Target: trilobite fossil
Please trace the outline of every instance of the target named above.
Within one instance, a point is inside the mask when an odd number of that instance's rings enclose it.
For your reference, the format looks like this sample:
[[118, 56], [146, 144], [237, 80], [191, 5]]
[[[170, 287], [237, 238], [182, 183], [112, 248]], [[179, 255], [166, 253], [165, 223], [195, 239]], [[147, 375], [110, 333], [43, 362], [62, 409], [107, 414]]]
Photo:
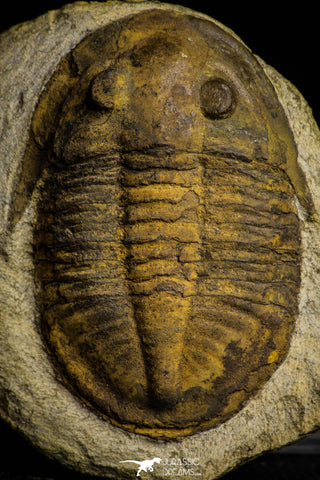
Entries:
[[41, 330], [46, 347], [64, 383], [98, 413], [122, 428], [156, 437], [170, 438], [210, 428], [232, 417], [267, 380], [287, 355], [297, 310], [300, 279], [300, 232], [295, 197], [307, 210], [310, 206], [308, 190], [296, 160], [296, 150], [286, 118], [272, 86], [255, 57], [239, 40], [211, 21], [163, 10], [151, 10], [116, 21], [89, 35], [63, 59], [46, 86], [35, 111], [16, 203], [19, 212], [36, 179], [41, 177], [40, 197], [34, 237], [35, 277]]

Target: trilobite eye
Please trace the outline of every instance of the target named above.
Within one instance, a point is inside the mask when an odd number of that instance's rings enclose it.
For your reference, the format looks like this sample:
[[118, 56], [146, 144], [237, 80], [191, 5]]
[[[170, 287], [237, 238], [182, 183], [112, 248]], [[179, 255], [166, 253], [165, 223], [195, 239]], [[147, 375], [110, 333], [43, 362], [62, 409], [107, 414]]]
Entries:
[[210, 79], [203, 84], [200, 91], [200, 102], [202, 111], [207, 118], [214, 120], [227, 117], [231, 115], [236, 105], [236, 98], [233, 89], [225, 80], [218, 78], [214, 79]]
[[113, 87], [115, 82], [116, 71], [113, 69], [109, 69], [99, 73], [91, 82], [91, 87], [90, 92], [91, 98], [97, 106], [103, 109], [108, 110], [112, 110], [114, 106], [114, 91]]

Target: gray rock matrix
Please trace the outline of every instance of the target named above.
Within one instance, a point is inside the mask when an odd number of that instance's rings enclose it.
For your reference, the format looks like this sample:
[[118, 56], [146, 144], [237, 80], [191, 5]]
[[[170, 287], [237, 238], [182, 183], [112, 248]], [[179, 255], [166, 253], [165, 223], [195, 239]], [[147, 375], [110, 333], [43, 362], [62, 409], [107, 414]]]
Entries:
[[160, 442], [116, 428], [90, 410], [67, 390], [56, 376], [38, 330], [33, 271], [32, 236], [36, 207], [39, 197], [37, 187], [22, 217], [12, 231], [9, 225], [11, 202], [22, 162], [31, 118], [39, 96], [61, 58], [89, 33], [115, 20], [133, 13], [152, 8], [180, 11], [204, 18], [208, 17], [184, 8], [163, 3], [110, 1], [105, 3], [95, 2], [77, 2], [46, 14], [32, 21], [15, 26], [0, 36], [0, 179], [0, 415], [49, 457], [57, 459], [66, 466], [82, 472], [114, 479], [136, 477], [137, 464], [122, 461], [130, 459], [138, 461], [160, 457], [161, 462], [153, 464], [153, 471], [142, 472], [145, 478], [162, 479], [168, 474], [173, 479], [181, 478], [181, 472], [174, 464], [181, 464], [183, 469], [191, 468], [204, 480], [217, 478], [238, 465], [266, 451], [278, 448], [295, 441], [320, 427], [320, 271], [319, 267], [320, 253], [320, 134], [309, 107], [299, 92], [274, 69], [259, 60], [274, 86], [289, 120], [299, 152], [298, 161], [306, 176], [315, 203], [315, 214], [311, 220], [299, 206], [302, 241], [302, 283], [299, 302], [299, 313], [288, 356], [266, 385], [255, 395], [239, 413], [217, 428], [179, 440]]

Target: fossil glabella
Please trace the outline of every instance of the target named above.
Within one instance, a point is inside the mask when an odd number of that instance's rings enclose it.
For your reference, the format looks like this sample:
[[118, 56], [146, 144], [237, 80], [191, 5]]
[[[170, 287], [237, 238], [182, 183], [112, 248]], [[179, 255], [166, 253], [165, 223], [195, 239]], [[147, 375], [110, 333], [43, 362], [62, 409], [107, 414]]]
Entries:
[[300, 283], [300, 229], [294, 196], [306, 210], [313, 211], [307, 187], [296, 161], [296, 149], [287, 120], [273, 88], [254, 56], [241, 42], [214, 23], [185, 14], [151, 9], [113, 22], [86, 37], [60, 63], [41, 96], [34, 115], [20, 183], [15, 202], [17, 216], [23, 207], [36, 178], [42, 176], [42, 188], [34, 237], [35, 274], [42, 335], [53, 363], [66, 386], [99, 414], [119, 427], [141, 434], [167, 439], [192, 434], [215, 426], [229, 419], [262, 387], [286, 357], [297, 312]]

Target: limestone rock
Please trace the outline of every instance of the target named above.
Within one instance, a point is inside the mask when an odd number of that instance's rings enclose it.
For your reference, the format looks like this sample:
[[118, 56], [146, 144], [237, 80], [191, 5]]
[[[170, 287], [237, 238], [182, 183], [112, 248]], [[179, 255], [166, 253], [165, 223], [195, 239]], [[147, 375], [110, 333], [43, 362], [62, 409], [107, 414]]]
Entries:
[[[186, 435], [163, 442], [129, 428], [120, 427], [93, 408], [86, 397], [84, 401], [69, 388], [62, 370], [56, 369], [44, 341], [38, 302], [39, 286], [35, 280], [34, 229], [46, 179], [40, 175], [36, 185], [32, 183], [38, 163], [34, 161], [35, 149], [29, 156], [31, 122], [40, 97], [61, 60], [90, 33], [133, 14], [150, 10], [188, 14], [212, 23], [227, 34], [237, 38], [231, 31], [214, 20], [185, 8], [161, 3], [111, 1], [106, 3], [94, 2], [78, 2], [42, 16], [35, 20], [14, 27], [0, 36], [1, 65], [0, 100], [1, 125], [0, 250], [0, 415], [47, 455], [76, 470], [109, 478], [135, 478], [138, 466], [125, 460], [149, 461], [154, 470], [141, 474], [153, 478], [178, 478], [189, 469], [207, 479], [217, 478], [238, 465], [266, 451], [278, 448], [302, 437], [320, 426], [320, 368], [319, 340], [320, 282], [318, 265], [320, 250], [319, 204], [320, 192], [320, 134], [309, 107], [295, 87], [261, 59], [257, 59], [273, 86], [289, 123], [298, 152], [297, 176], [289, 169], [288, 174], [296, 194], [285, 206], [299, 215], [301, 242], [301, 282], [299, 294], [294, 293], [298, 312], [288, 345], [280, 352], [268, 351], [268, 363], [277, 362], [277, 368], [259, 384], [259, 389], [245, 387], [249, 392], [244, 403], [239, 402], [234, 410], [220, 421]], [[206, 98], [209, 91], [223, 90], [226, 100], [218, 108], [204, 107], [203, 112], [208, 118], [227, 117], [234, 109], [234, 99], [222, 81], [218, 84], [206, 83], [200, 98]], [[28, 192], [16, 218], [12, 221], [14, 198], [23, 188]], [[105, 92], [97, 79], [92, 89], [94, 99], [105, 109]], [[37, 140], [40, 144], [50, 128], [42, 115]], [[306, 200], [302, 179], [304, 175], [312, 197]], [[20, 173], [24, 172], [24, 186], [19, 185]], [[159, 389], [155, 391], [160, 399], [162, 385], [159, 379]], [[308, 202], [314, 205], [313, 213], [308, 212]], [[134, 215], [143, 215], [137, 207]], [[128, 61], [124, 56], [123, 65]]]

